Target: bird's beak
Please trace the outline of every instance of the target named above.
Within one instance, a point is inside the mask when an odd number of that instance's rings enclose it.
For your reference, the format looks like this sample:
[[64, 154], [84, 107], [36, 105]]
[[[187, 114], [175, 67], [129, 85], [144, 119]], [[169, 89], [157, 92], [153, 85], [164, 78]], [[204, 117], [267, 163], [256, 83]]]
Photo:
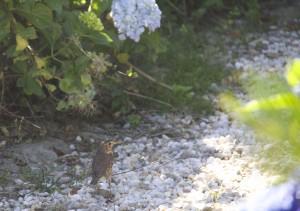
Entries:
[[114, 145], [117, 146], [117, 145], [121, 145], [123, 143], [120, 141], [114, 141]]

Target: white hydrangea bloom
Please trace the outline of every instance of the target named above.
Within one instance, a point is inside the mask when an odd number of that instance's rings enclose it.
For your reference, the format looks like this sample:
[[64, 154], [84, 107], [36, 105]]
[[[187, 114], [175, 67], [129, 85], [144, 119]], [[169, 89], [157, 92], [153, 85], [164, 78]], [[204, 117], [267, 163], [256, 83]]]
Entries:
[[140, 40], [140, 35], [145, 31], [145, 27], [149, 29], [150, 32], [153, 32], [156, 28], [160, 27], [161, 12], [158, 6], [154, 0], [113, 0], [112, 7], [111, 16], [114, 22], [114, 25], [117, 29], [118, 27], [119, 37], [120, 40], [125, 40], [127, 36], [137, 42]]

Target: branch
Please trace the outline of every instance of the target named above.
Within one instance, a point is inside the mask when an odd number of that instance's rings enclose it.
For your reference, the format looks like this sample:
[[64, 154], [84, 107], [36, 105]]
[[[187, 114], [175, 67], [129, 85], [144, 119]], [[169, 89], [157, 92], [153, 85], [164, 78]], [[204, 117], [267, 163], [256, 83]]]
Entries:
[[169, 104], [160, 100], [146, 96], [130, 92], [126, 91], [122, 91], [125, 93], [129, 95], [131, 95], [143, 98], [150, 100], [153, 100], [154, 101], [170, 107], [173, 108], [172, 105]]
[[133, 70], [137, 72], [141, 75], [149, 80], [162, 86], [172, 91], [173, 90], [171, 86], [168, 85], [163, 83], [164, 82], [161, 82], [156, 79], [145, 73], [141, 70], [133, 65], [129, 62], [125, 63], [133, 69]]
[[167, 3], [176, 11], [180, 14], [184, 16], [186, 16], [186, 9], [185, 6], [186, 8], [185, 4], [185, 0], [184, 3], [184, 11], [182, 11], [171, 2], [172, 1], [167, 0]]

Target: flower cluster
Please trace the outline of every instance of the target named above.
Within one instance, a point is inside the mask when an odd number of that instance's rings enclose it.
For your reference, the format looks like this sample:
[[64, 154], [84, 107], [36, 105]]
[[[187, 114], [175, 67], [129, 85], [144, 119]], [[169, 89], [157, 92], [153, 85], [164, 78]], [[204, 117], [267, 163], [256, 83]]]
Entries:
[[102, 31], [104, 29], [103, 25], [101, 21], [96, 15], [95, 13], [91, 12], [83, 12], [85, 13], [80, 13], [79, 18], [88, 28], [98, 31]]
[[240, 207], [239, 211], [255, 211], [253, 210], [260, 211], [296, 211], [300, 210], [300, 201], [299, 197], [300, 189], [300, 185], [294, 181], [291, 180], [287, 182], [276, 186], [271, 187], [270, 189], [266, 191], [261, 193], [245, 204]]
[[154, 0], [113, 0], [112, 5], [111, 16], [114, 22], [114, 27], [118, 28], [119, 34], [119, 40], [125, 40], [127, 36], [137, 42], [139, 41], [141, 35], [145, 30], [145, 28], [148, 28], [150, 32], [153, 32], [156, 28], [160, 27], [161, 12], [158, 6]]

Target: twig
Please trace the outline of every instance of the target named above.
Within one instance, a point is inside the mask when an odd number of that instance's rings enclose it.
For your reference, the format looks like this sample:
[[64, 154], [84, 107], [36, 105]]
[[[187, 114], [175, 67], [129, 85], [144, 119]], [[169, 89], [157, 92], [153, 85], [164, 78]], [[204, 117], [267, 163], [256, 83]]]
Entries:
[[29, 121], [22, 116], [19, 116], [5, 109], [4, 108], [5, 112], [6, 112], [10, 115], [22, 120], [23, 122], [23, 120], [35, 127], [39, 129], [41, 129], [41, 127]]
[[29, 103], [27, 101], [26, 105], [27, 103], [27, 106], [29, 109], [35, 121], [37, 121], [36, 117], [33, 110], [32, 109]]
[[187, 16], [187, 9], [186, 4], [186, 0], [183, 0], [183, 3], [184, 15]]
[[3, 109], [1, 108], [5, 106], [3, 106], [4, 96], [5, 84], [4, 77], [4, 73], [2, 76], [1, 82], [2, 80], [2, 85], [1, 96], [0, 107], [0, 111]]
[[173, 108], [173, 106], [167, 103], [160, 100], [156, 99], [146, 96], [130, 92], [126, 91], [122, 91], [125, 93], [129, 95], [131, 95], [143, 98], [150, 100], [153, 100], [154, 101], [170, 107]]
[[172, 1], [167, 0], [167, 2], [173, 9], [179, 13], [184, 16], [186, 16], [186, 13], [182, 11], [171, 2]]
[[141, 75], [149, 80], [162, 86], [172, 91], [172, 87], [168, 85], [163, 83], [164, 82], [161, 82], [147, 74], [143, 72], [143, 71], [136, 67], [132, 64], [129, 62], [125, 63], [132, 68], [133, 68], [133, 70], [137, 72]]

